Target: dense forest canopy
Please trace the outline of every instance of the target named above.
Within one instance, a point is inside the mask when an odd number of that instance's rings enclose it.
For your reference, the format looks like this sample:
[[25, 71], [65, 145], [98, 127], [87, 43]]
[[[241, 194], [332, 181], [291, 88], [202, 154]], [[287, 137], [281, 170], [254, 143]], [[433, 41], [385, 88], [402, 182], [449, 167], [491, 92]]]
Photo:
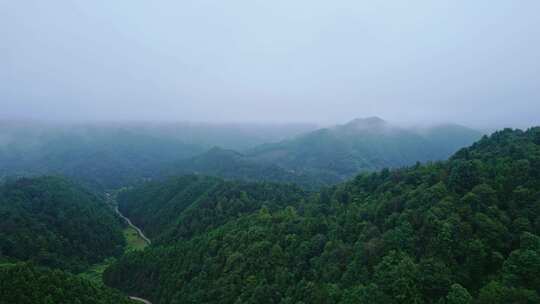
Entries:
[[307, 193], [295, 186], [270, 183], [253, 183], [238, 181], [226, 181], [219, 178], [194, 175], [188, 175], [169, 179], [164, 182], [150, 182], [133, 189], [120, 192], [118, 196], [118, 202], [121, 211], [158, 243], [166, 244], [179, 238], [190, 238], [196, 235], [210, 230], [240, 215], [252, 213], [263, 206], [267, 206], [273, 209], [284, 207], [292, 203], [301, 202]]
[[92, 266], [123, 254], [126, 241], [122, 233], [122, 223], [113, 212], [112, 208], [100, 197], [75, 183], [59, 177], [40, 177], [15, 179], [0, 185], [0, 304], [70, 303], [87, 304], [101, 303], [106, 304], [135, 303], [119, 292], [76, 274], [86, 271]]
[[[237, 200], [218, 202], [209, 195], [192, 207], [200, 217], [197, 221], [205, 224], [200, 233], [186, 233], [192, 226], [181, 230], [184, 210], [165, 222], [156, 220], [145, 223], [147, 229], [156, 229], [155, 234], [163, 233], [162, 240], [145, 251], [127, 254], [105, 272], [105, 283], [130, 293], [142, 295], [159, 303], [453, 303], [540, 303], [540, 127], [525, 131], [507, 129], [495, 133], [456, 153], [448, 161], [416, 165], [406, 168], [361, 174], [349, 182], [313, 194], [299, 192], [294, 200], [274, 201], [266, 199], [264, 187], [248, 187], [241, 196], [262, 200], [254, 207], [227, 215], [229, 205], [236, 210]], [[132, 203], [142, 218], [144, 212], [153, 212], [150, 198]], [[158, 184], [129, 191], [149, 198]], [[164, 199], [167, 211], [183, 205], [184, 200]], [[123, 208], [130, 209], [131, 200], [125, 200]], [[174, 184], [168, 195], [179, 193]], [[171, 185], [165, 183], [162, 193]]]
[[0, 265], [0, 304], [134, 304], [139, 303], [130, 300], [120, 293], [112, 289], [101, 286], [97, 286], [89, 281], [82, 279], [74, 275], [57, 270], [52, 270], [45, 268], [41, 268], [25, 263], [20, 263], [9, 265]]
[[8, 182], [0, 186], [0, 259], [30, 261], [37, 264], [64, 269], [76, 272], [83, 270], [93, 263], [97, 263], [110, 256], [117, 256], [122, 253], [125, 242], [121, 232], [122, 224], [102, 199], [79, 186], [62, 178], [54, 177], [39, 177], [37, 178], [22, 178], [15, 181]]

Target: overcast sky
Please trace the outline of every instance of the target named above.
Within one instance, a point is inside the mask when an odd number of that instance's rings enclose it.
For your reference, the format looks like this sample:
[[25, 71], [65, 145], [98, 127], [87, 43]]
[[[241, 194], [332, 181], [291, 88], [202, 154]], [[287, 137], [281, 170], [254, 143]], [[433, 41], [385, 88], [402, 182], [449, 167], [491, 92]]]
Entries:
[[0, 118], [16, 119], [29, 118], [52, 120], [163, 120], [230, 122], [344, 122], [353, 118], [376, 115], [391, 121], [414, 122], [452, 121], [475, 127], [540, 125], [540, 0], [359, 1], [283, 0], [196, 0], [192, 1], [86, 0], [0, 0]]

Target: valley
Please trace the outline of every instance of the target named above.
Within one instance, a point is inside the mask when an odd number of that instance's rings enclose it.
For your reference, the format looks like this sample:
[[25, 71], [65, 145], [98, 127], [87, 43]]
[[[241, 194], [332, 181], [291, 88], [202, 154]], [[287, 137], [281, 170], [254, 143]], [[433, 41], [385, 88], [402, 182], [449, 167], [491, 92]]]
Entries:
[[[126, 239], [127, 245], [126, 251], [137, 251], [142, 250], [152, 243], [144, 234], [141, 229], [134, 225], [133, 225], [131, 221], [120, 212], [116, 205], [115, 211], [128, 225], [128, 227], [124, 229], [124, 235]], [[129, 296], [130, 299], [147, 304], [153, 304], [149, 301], [138, 297], [133, 296]], [[101, 271], [101, 275], [104, 273]]]
[[124, 235], [128, 243], [128, 249], [143, 250], [146, 246], [151, 244], [151, 241], [144, 234], [141, 229], [136, 226], [132, 224], [131, 220], [123, 215], [119, 210], [117, 206], [114, 211], [129, 225], [124, 231]]
[[[540, 256], [539, 222], [540, 158], [540, 133], [537, 127], [525, 131], [505, 129], [484, 137], [470, 146], [460, 149], [446, 160], [378, 170], [360, 170], [354, 177], [343, 182], [335, 181], [326, 185], [283, 183], [256, 178], [222, 178], [195, 172], [144, 180], [101, 194], [99, 190], [59, 177], [29, 177], [6, 180], [0, 190], [0, 253], [1, 271], [10, 277], [12, 269], [20, 269], [29, 279], [9, 283], [15, 286], [42, 286], [44, 282], [33, 280], [53, 268], [61, 278], [55, 284], [92, 286], [102, 291], [93, 297], [158, 304], [193, 302], [202, 303], [297, 303], [388, 303], [451, 303], [448, 299], [457, 296], [474, 299], [475, 303], [491, 303], [526, 300], [533, 304], [538, 299], [536, 258]], [[244, 167], [222, 163], [219, 157], [204, 166], [232, 173]], [[251, 172], [264, 175], [269, 167], [249, 164]], [[4, 290], [6, 297], [25, 304], [18, 293]], [[41, 226], [48, 230], [36, 239], [32, 237]], [[237, 158], [252, 156], [227, 152]], [[220, 155], [221, 151], [212, 148], [208, 153]], [[37, 289], [32, 296], [41, 297]], [[51, 296], [61, 298], [62, 292]]]
[[540, 1], [324, 1], [320, 0], [270, 1], [59, 1], [0, 1], [0, 304], [540, 304]]
[[[540, 239], [531, 232], [536, 230], [539, 214], [536, 202], [523, 211], [519, 206], [538, 197], [540, 155], [538, 129], [531, 129], [526, 132], [506, 130], [497, 133], [457, 152], [448, 161], [360, 175], [350, 181], [315, 194], [296, 192], [297, 199], [290, 193], [283, 196], [284, 201], [274, 201], [272, 196], [286, 190], [281, 188], [260, 188], [255, 184], [230, 184], [220, 191], [220, 181], [195, 176], [151, 184], [126, 191], [119, 199], [119, 205], [151, 230], [158, 246], [124, 256], [108, 269], [104, 276], [106, 284], [128, 292], [137, 290], [147, 298], [159, 303], [187, 302], [218, 303], [240, 299], [244, 302], [276, 303], [285, 298], [312, 303], [345, 303], [369, 300], [374, 303], [394, 303], [429, 302], [432, 297], [447, 299], [455, 296], [476, 297], [479, 303], [525, 299], [533, 304], [538, 299], [534, 292], [538, 283], [512, 280], [524, 275], [517, 265], [525, 253], [538, 258]], [[490, 256], [475, 256], [479, 252], [495, 252], [503, 259], [497, 262]], [[132, 277], [146, 278], [144, 284], [132, 285]], [[518, 220], [530, 223], [519, 230], [513, 223]], [[501, 175], [519, 171], [527, 176]], [[526, 198], [508, 189], [520, 189]], [[439, 286], [434, 290], [424, 290], [422, 286]], [[402, 282], [403, 286], [394, 288], [392, 282]], [[484, 265], [480, 273], [476, 263]], [[257, 200], [264, 203], [257, 208]]]

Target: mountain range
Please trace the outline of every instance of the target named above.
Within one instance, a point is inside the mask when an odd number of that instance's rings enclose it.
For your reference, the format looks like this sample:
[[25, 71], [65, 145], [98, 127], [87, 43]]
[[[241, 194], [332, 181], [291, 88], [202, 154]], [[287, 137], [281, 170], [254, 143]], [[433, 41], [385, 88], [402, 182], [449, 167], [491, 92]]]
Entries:
[[69, 177], [92, 189], [101, 191], [114, 189], [165, 176], [193, 173], [253, 181], [269, 181], [298, 184], [312, 190], [342, 181], [361, 172], [412, 165], [416, 163], [446, 159], [450, 154], [480, 138], [480, 132], [456, 125], [443, 125], [426, 128], [410, 128], [398, 127], [379, 118], [357, 119], [345, 124], [302, 133], [309, 126], [265, 126], [251, 125], [213, 126], [184, 124], [158, 125], [135, 124], [73, 125], [4, 125], [0, 132], [0, 178], [9, 176], [58, 175]]
[[[340, 304], [361, 303], [380, 304], [430, 303], [443, 304], [540, 303], [540, 129], [517, 130], [505, 129], [486, 136], [463, 148], [458, 147], [479, 133], [454, 125], [420, 128], [398, 127], [376, 118], [369, 118], [307, 133], [275, 143], [266, 144], [241, 151], [214, 148], [181, 160], [160, 158], [164, 146], [152, 146], [153, 141], [139, 141], [122, 133], [99, 137], [92, 131], [88, 137], [70, 136], [64, 141], [40, 141], [64, 153], [47, 154], [63, 172], [74, 163], [84, 164], [75, 176], [6, 178], [0, 188], [0, 303], [134, 303], [126, 295], [147, 299], [155, 303], [291, 303]], [[146, 154], [181, 176], [142, 178], [136, 174], [119, 175], [129, 179], [106, 184], [122, 187], [104, 193], [104, 188], [87, 186], [99, 176], [115, 176], [115, 162], [122, 162], [122, 155], [129, 155], [127, 164], [146, 173], [147, 167], [138, 167], [138, 160]], [[114, 161], [89, 172], [85, 151], [99, 154], [113, 146]], [[152, 241], [140, 247], [130, 231], [139, 226]], [[31, 157], [40, 170], [51, 165]], [[130, 219], [129, 227], [115, 211]], [[23, 159], [33, 155], [23, 152], [16, 155]], [[436, 160], [455, 150], [446, 160]], [[124, 140], [116, 147], [115, 137]]]
[[108, 285], [159, 303], [291, 303], [338, 304], [361, 303], [379, 304], [432, 303], [452, 304], [463, 303], [540, 303], [540, 127], [525, 131], [508, 129], [496, 132], [455, 153], [446, 161], [360, 174], [346, 182], [312, 193], [278, 184], [230, 182], [208, 177], [194, 176], [149, 183], [125, 191], [120, 198], [121, 208], [147, 229], [156, 241], [146, 251], [127, 253], [104, 272], [104, 280]]
[[393, 125], [377, 117], [370, 117], [362, 119], [356, 119], [346, 124], [312, 131], [284, 141], [260, 145], [242, 152], [214, 148], [200, 155], [182, 161], [173, 167], [172, 173], [195, 173], [219, 176], [232, 179], [263, 180], [282, 182], [293, 182], [311, 188], [337, 183], [362, 172], [413, 165], [417, 162], [422, 162], [444, 160], [457, 150], [470, 144], [482, 137], [480, 132], [461, 126], [451, 124], [420, 128], [406, 128]]

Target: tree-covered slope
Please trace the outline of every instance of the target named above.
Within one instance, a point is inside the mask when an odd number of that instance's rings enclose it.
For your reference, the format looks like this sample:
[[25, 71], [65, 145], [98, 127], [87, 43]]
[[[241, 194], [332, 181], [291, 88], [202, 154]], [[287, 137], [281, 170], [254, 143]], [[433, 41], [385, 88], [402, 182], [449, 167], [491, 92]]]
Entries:
[[118, 196], [119, 207], [123, 214], [130, 218], [136, 225], [142, 228], [149, 237], [161, 243], [180, 238], [189, 238], [196, 234], [207, 231], [220, 225], [231, 219], [257, 210], [263, 205], [273, 206], [277, 208], [300, 201], [306, 194], [294, 185], [281, 185], [270, 183], [254, 183], [238, 181], [226, 181], [219, 178], [194, 175], [188, 175], [179, 177], [171, 178], [163, 182], [149, 182], [133, 189], [120, 192]]
[[159, 177], [164, 169], [182, 159], [191, 157], [205, 151], [200, 147], [184, 143], [177, 138], [160, 136], [151, 132], [145, 132], [134, 127], [110, 125], [88, 125], [64, 126], [46, 125], [14, 126], [8, 125], [0, 130], [0, 177], [12, 176], [61, 175], [77, 181], [92, 189], [101, 191], [133, 184], [148, 179]]
[[161, 176], [163, 172], [172, 167], [181, 160], [196, 156], [215, 146], [241, 150], [265, 143], [278, 141], [315, 128], [308, 125], [223, 124], [195, 123], [104, 123], [43, 123], [26, 121], [20, 122], [12, 122], [0, 121], [0, 180], [6, 176], [28, 176], [57, 174], [74, 179], [93, 189], [101, 191], [114, 189], [136, 183], [142, 180], [153, 179]]
[[215, 148], [196, 156], [179, 162], [167, 170], [169, 174], [174, 175], [195, 173], [221, 177], [229, 179], [252, 181], [268, 181], [284, 183], [294, 183], [308, 190], [317, 190], [324, 186], [336, 184], [361, 172], [379, 170], [386, 167], [399, 167], [413, 164], [419, 161], [439, 160], [446, 159], [457, 150], [470, 144], [480, 138], [480, 133], [470, 129], [456, 125], [443, 125], [426, 128], [399, 128], [377, 118], [356, 119], [344, 125], [319, 130], [277, 143], [265, 144], [241, 153], [233, 150]]
[[378, 170], [389, 167], [395, 168], [413, 164], [417, 162], [433, 161], [446, 159], [458, 149], [471, 144], [481, 136], [479, 132], [466, 128], [454, 125], [439, 126], [431, 128], [412, 129], [397, 127], [377, 117], [362, 119], [356, 119], [346, 124], [337, 126], [332, 128], [322, 129], [288, 140], [273, 144], [262, 145], [251, 150], [247, 154], [249, 159], [261, 162], [268, 162], [298, 173], [326, 176], [335, 180], [343, 180], [361, 172]]
[[[279, 206], [268, 202], [253, 212], [245, 212], [206, 232], [167, 241], [142, 252], [126, 255], [105, 272], [106, 284], [142, 295], [159, 303], [453, 303], [540, 303], [540, 127], [527, 130], [505, 130], [484, 138], [470, 147], [459, 151], [448, 161], [361, 175], [351, 181], [323, 191], [300, 202], [292, 202]], [[214, 213], [210, 211], [207, 215], [211, 223]]]
[[51, 270], [44, 268], [40, 268], [24, 263], [9, 265], [0, 265], [0, 304], [112, 304], [134, 304], [139, 302], [132, 301], [118, 292], [102, 286], [97, 286], [86, 280], [59, 270]]
[[31, 261], [43, 265], [77, 271], [81, 271], [90, 264], [98, 262], [107, 257], [121, 255], [125, 242], [121, 230], [121, 223], [103, 200], [69, 181], [56, 177], [41, 177], [37, 178], [23, 178], [0, 185], [0, 259]]
[[[313, 128], [295, 126], [271, 126], [183, 124], [27, 124], [23, 125], [0, 122], [0, 180], [8, 176], [62, 175], [75, 180], [94, 190], [105, 191], [135, 184], [145, 180], [156, 179], [168, 174], [176, 175], [194, 173], [251, 181], [293, 182], [308, 189], [318, 189], [322, 186], [340, 182], [361, 172], [413, 164], [417, 161], [445, 159], [457, 149], [469, 144], [479, 137], [479, 133], [466, 128], [452, 125], [416, 130], [395, 127], [377, 118], [355, 120], [341, 126], [309, 132], [287, 140], [283, 139]], [[209, 149], [217, 144], [229, 149]], [[243, 152], [234, 152], [231, 147]]]
[[323, 186], [327, 185], [334, 184], [340, 181], [337, 177], [326, 174], [313, 174], [292, 170], [288, 170], [275, 164], [253, 159], [237, 151], [221, 149], [216, 147], [202, 154], [189, 159], [183, 160], [171, 167], [168, 171], [174, 175], [191, 174], [195, 173], [235, 180], [252, 181], [265, 181], [285, 183], [293, 183], [307, 189], [318, 189]]

